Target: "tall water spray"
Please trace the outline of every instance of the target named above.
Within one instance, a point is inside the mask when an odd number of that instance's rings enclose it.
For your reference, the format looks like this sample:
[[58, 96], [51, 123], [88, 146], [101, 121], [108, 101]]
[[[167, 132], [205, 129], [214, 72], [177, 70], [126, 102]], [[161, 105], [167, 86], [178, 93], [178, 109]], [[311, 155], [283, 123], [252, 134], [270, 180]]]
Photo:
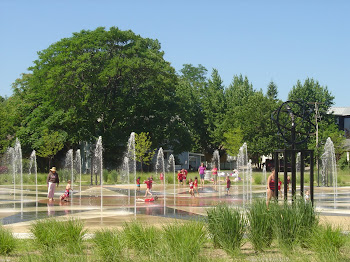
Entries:
[[94, 164], [94, 171], [96, 174], [100, 174], [100, 185], [101, 203], [101, 211], [102, 213], [103, 205], [103, 154], [102, 137], [100, 136], [96, 144], [94, 155], [95, 159]]
[[[133, 175], [133, 182], [135, 186], [136, 184], [136, 179], [137, 181], [136, 174], [136, 158], [135, 139], [135, 134], [133, 131], [130, 135], [128, 142], [128, 148], [127, 155], [124, 159], [124, 165], [127, 165], [127, 173], [128, 185], [130, 182], [130, 173], [134, 174]], [[137, 211], [136, 206], [137, 192], [135, 189], [134, 194], [134, 211], [135, 217]], [[128, 191], [128, 195], [129, 201], [130, 203], [130, 188]]]
[[12, 180], [14, 185], [13, 189], [13, 193], [14, 201], [16, 198], [16, 175], [15, 154], [15, 150], [13, 147], [9, 147], [11, 148], [8, 148], [5, 155], [6, 161], [6, 165], [7, 163], [9, 170], [8, 168], [9, 174], [13, 175], [12, 176]]
[[[267, 176], [266, 165], [266, 161], [265, 164], [263, 166], [263, 179], [262, 184], [266, 186], [264, 187], [267, 188]], [[267, 189], [266, 191], [266, 200], [267, 198]]]
[[251, 168], [251, 164], [249, 165], [247, 150], [247, 145], [245, 142], [240, 149], [237, 158], [237, 164], [240, 175], [241, 174], [243, 181], [243, 207], [249, 200], [250, 204], [252, 200], [252, 190], [251, 192], [252, 184], [252, 180], [251, 173], [252, 175]]
[[333, 186], [334, 200], [334, 205], [336, 205], [337, 191], [337, 176], [336, 161], [335, 154], [334, 145], [331, 139], [328, 137], [325, 144], [324, 148], [324, 152], [321, 157], [322, 163], [322, 185], [325, 186]]
[[160, 148], [159, 148], [156, 161], [156, 174], [164, 173], [163, 174], [163, 188], [164, 202], [163, 200], [164, 206], [164, 213], [166, 212], [165, 208], [166, 198], [166, 179], [165, 170], [164, 155], [162, 147]]
[[[81, 199], [81, 180], [82, 170], [81, 155], [80, 150], [79, 148], [76, 152], [75, 159], [75, 163], [74, 165], [76, 169], [76, 171], [79, 175], [79, 185], [80, 201]], [[73, 181], [72, 182], [73, 184]]]
[[221, 193], [221, 188], [219, 176], [220, 170], [220, 155], [218, 150], [215, 150], [213, 154], [212, 161], [212, 167], [216, 166], [217, 170], [216, 178], [213, 178], [219, 181], [219, 197]]
[[[14, 147], [10, 147], [6, 152], [6, 161], [10, 168], [10, 173], [12, 173], [13, 189], [13, 199], [16, 200], [16, 188], [18, 176], [19, 176], [20, 180], [21, 210], [21, 214], [23, 214], [23, 178], [22, 157], [22, 152], [20, 142], [16, 137], [15, 145]], [[16, 206], [14, 202], [14, 209], [15, 207]]]
[[67, 151], [65, 159], [65, 170], [67, 173], [66, 178], [67, 182], [69, 180], [71, 180], [72, 185], [71, 186], [73, 190], [74, 173], [74, 162], [73, 153], [73, 149], [71, 149]]
[[[168, 172], [171, 173], [172, 171], [173, 175], [174, 191], [174, 207], [176, 204], [176, 182], [175, 184], [176, 179], [175, 164], [175, 159], [172, 153], [169, 157], [168, 162]], [[174, 210], [175, 212], [175, 207]]]
[[29, 177], [33, 172], [35, 176], [35, 183], [36, 201], [36, 208], [38, 205], [38, 191], [37, 174], [37, 165], [36, 156], [36, 152], [37, 151], [33, 150], [30, 156], [29, 169]]

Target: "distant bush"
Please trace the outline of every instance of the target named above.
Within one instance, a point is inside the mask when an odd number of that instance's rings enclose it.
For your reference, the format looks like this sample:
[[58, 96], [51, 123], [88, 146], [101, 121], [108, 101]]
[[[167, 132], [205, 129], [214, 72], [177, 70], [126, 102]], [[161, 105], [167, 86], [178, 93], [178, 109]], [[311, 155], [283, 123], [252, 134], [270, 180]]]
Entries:
[[113, 171], [110, 171], [109, 176], [109, 178], [110, 182], [111, 182], [115, 184], [118, 182], [118, 172], [115, 170], [111, 170]]
[[260, 185], [263, 184], [262, 173], [257, 173], [259, 174], [254, 174], [253, 176], [254, 182], [256, 185]]

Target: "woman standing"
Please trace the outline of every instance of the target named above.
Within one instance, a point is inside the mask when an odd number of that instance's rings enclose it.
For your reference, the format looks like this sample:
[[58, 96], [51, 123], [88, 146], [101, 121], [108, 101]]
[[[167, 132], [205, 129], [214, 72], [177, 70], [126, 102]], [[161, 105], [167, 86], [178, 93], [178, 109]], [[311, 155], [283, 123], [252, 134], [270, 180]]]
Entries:
[[268, 209], [269, 203], [272, 197], [275, 197], [275, 169], [272, 169], [272, 171], [267, 180], [267, 199], [266, 204]]
[[199, 166], [198, 170], [200, 177], [200, 182], [203, 188], [204, 186], [204, 179], [206, 167], [205, 167], [203, 162], [202, 161], [201, 166]]
[[58, 187], [59, 183], [59, 179], [58, 174], [56, 171], [56, 167], [52, 167], [50, 170], [50, 171], [47, 178], [48, 193], [48, 197], [49, 201], [53, 201], [54, 194], [56, 185], [56, 183]]

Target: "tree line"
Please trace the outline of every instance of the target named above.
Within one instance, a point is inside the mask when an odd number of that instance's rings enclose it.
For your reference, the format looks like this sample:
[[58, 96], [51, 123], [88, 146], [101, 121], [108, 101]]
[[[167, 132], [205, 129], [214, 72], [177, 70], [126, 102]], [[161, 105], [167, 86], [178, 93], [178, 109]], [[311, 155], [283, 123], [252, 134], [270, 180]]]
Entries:
[[[201, 65], [184, 64], [182, 69], [177, 72], [165, 58], [159, 41], [142, 37], [130, 31], [123, 31], [114, 26], [107, 30], [101, 27], [94, 30], [83, 30], [57, 42], [40, 52], [27, 73], [13, 83], [13, 95], [7, 98], [0, 97], [0, 152], [4, 152], [14, 141], [16, 137], [20, 139], [24, 154], [29, 154], [34, 149], [39, 157], [51, 159], [61, 152], [65, 152], [71, 148], [78, 148], [82, 141], [94, 143], [99, 136], [103, 137], [105, 163], [120, 163], [130, 133], [148, 133], [151, 139], [153, 149], [161, 147], [174, 150], [174, 154], [186, 151], [201, 152], [208, 156], [217, 149], [226, 154], [235, 155], [244, 141], [248, 144], [250, 158], [257, 164], [261, 155], [270, 153], [275, 149], [284, 147], [283, 142], [277, 134], [277, 127], [271, 120], [271, 113], [281, 105], [282, 101], [278, 99], [278, 87], [272, 80], [268, 85], [266, 93], [255, 89], [247, 77], [240, 74], [234, 75], [231, 83], [225, 87], [218, 71], [214, 68], [208, 77], [208, 70]], [[321, 86], [317, 80], [308, 78], [302, 83], [299, 79], [289, 92], [288, 100], [303, 100], [307, 102], [319, 102], [319, 107], [322, 117], [319, 130], [320, 141], [324, 141], [329, 135], [336, 144], [340, 144], [343, 136], [327, 112], [335, 99], [325, 86]], [[315, 138], [311, 137], [308, 147], [315, 148]]]

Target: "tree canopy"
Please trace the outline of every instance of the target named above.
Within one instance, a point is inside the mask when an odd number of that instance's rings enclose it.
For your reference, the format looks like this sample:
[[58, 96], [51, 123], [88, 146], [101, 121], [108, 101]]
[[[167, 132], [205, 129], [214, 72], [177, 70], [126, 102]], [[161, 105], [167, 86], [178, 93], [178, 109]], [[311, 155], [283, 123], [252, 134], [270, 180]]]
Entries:
[[175, 88], [177, 81], [175, 71], [164, 58], [158, 41], [136, 35], [131, 31], [122, 31], [115, 27], [106, 30], [102, 27], [92, 31], [84, 30], [78, 33], [73, 33], [72, 37], [63, 39], [38, 53], [38, 58], [30, 69], [31, 73], [30, 77], [26, 76], [16, 82], [15, 97], [20, 97], [22, 105], [22, 110], [27, 112], [17, 134], [22, 139], [28, 141], [27, 146], [37, 149], [34, 141], [43, 139], [43, 132], [47, 129], [66, 134], [64, 143], [68, 147], [76, 145], [81, 141], [93, 141], [100, 135], [104, 137], [104, 145], [106, 152], [120, 152], [120, 147], [132, 131], [140, 132], [149, 130], [156, 145], [166, 143], [168, 130], [170, 127], [177, 108], [175, 101]]
[[[58, 153], [78, 146], [83, 142], [94, 143], [99, 136], [103, 136], [105, 161], [115, 166], [122, 157], [125, 149], [125, 143], [132, 131], [140, 135], [139, 139], [145, 143], [142, 147], [147, 147], [172, 149], [175, 154], [185, 151], [194, 151], [209, 155], [217, 149], [235, 155], [243, 142], [247, 143], [250, 156], [255, 163], [259, 162], [259, 157], [283, 146], [277, 138], [277, 128], [271, 121], [271, 113], [277, 109], [282, 102], [278, 98], [278, 87], [272, 80], [268, 85], [266, 93], [254, 89], [247, 76], [234, 75], [231, 83], [226, 88], [217, 69], [213, 68], [209, 77], [207, 69], [202, 65], [184, 64], [178, 73], [164, 58], [164, 53], [158, 40], [144, 38], [130, 31], [123, 31], [115, 27], [108, 29], [100, 27], [94, 30], [83, 30], [50, 45], [47, 49], [40, 51], [28, 73], [23, 75], [13, 83], [14, 94], [8, 98], [0, 97], [0, 149], [3, 153], [16, 137], [20, 138], [24, 153], [35, 149], [39, 156], [50, 159]], [[340, 145], [343, 136], [337, 129], [332, 118], [326, 114], [333, 103], [334, 98], [328, 90], [313, 79], [306, 79], [303, 85], [299, 79], [288, 95], [289, 100], [303, 100], [309, 103], [317, 103], [321, 112], [320, 139], [330, 136]], [[315, 144], [313, 136], [308, 147], [313, 148]], [[138, 160], [144, 162], [150, 160], [143, 158]]]

